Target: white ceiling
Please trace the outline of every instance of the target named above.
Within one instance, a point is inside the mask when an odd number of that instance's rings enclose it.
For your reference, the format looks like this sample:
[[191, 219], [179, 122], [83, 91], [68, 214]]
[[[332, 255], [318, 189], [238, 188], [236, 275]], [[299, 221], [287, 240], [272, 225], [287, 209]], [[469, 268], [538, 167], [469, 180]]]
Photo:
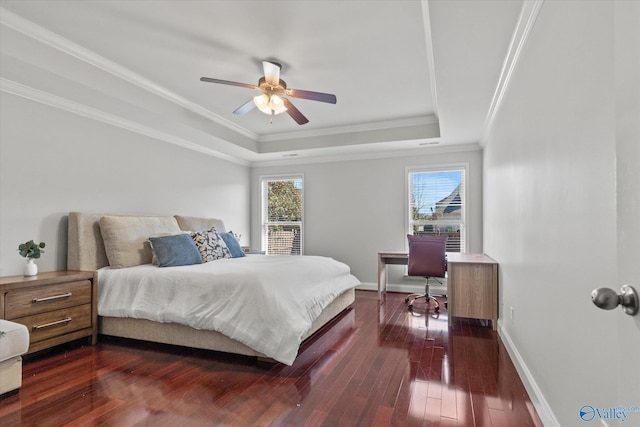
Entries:
[[[433, 150], [435, 144], [448, 148], [480, 142], [523, 1], [477, 0], [437, 1], [310, 1], [154, 0], [32, 1], [1, 0], [2, 89], [7, 92], [24, 92], [59, 101], [74, 108], [144, 132], [153, 129], [165, 136], [161, 139], [243, 162], [254, 163], [289, 158], [365, 155]], [[289, 87], [336, 94], [337, 105], [298, 99], [291, 100], [311, 122], [300, 127], [286, 114], [270, 117], [255, 109], [242, 117], [231, 113], [257, 93], [248, 89], [201, 82], [201, 76], [254, 84], [262, 74], [261, 60], [275, 60], [283, 65], [281, 77]]]

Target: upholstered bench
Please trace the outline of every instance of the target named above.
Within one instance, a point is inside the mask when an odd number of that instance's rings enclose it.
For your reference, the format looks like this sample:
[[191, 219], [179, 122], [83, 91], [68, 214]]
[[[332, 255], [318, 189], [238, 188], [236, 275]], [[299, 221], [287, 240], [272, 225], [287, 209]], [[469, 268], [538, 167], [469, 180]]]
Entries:
[[0, 395], [20, 388], [22, 381], [22, 359], [21, 355], [27, 352], [29, 345], [29, 334], [27, 329], [24, 325], [0, 319]]

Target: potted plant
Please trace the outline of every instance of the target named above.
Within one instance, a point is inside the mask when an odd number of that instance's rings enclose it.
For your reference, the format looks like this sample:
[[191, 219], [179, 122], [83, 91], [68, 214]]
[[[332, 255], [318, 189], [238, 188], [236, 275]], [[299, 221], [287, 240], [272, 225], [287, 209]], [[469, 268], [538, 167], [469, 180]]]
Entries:
[[29, 241], [18, 246], [18, 251], [19, 255], [26, 258], [27, 262], [24, 267], [24, 276], [33, 276], [37, 275], [38, 268], [34, 261], [34, 259], [40, 258], [41, 254], [44, 253], [43, 249], [46, 246], [44, 242], [37, 244], [32, 240]]

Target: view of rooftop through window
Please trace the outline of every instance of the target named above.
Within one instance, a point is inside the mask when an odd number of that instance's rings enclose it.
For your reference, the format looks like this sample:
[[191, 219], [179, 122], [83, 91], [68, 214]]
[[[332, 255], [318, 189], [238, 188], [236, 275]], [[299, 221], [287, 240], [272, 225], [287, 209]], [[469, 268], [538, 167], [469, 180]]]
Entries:
[[416, 235], [438, 236], [447, 235], [447, 251], [454, 252], [460, 252], [465, 250], [464, 227], [464, 169], [454, 169], [438, 171], [409, 171], [409, 228], [408, 233]]

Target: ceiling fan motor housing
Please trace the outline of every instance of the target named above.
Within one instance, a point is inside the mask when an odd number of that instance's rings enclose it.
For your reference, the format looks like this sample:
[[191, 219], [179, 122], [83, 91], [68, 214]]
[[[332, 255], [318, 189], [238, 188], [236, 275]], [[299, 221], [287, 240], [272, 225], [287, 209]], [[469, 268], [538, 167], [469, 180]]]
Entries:
[[279, 82], [278, 86], [274, 86], [268, 83], [265, 77], [260, 77], [258, 84], [259, 88], [268, 95], [277, 95], [281, 96], [287, 94], [286, 91], [287, 86], [285, 81], [279, 78]]

